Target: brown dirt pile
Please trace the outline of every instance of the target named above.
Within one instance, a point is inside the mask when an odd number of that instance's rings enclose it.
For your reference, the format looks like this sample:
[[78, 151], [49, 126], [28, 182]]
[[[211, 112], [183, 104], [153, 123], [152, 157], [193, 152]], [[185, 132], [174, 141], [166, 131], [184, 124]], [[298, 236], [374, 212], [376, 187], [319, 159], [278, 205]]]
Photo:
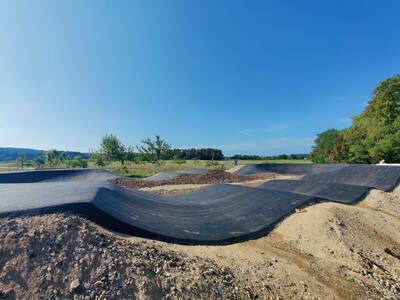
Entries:
[[112, 180], [112, 182], [129, 188], [133, 188], [137, 189], [153, 187], [157, 186], [170, 185], [193, 184], [206, 184], [229, 183], [246, 182], [259, 179], [271, 179], [275, 177], [275, 174], [271, 173], [267, 173], [254, 175], [238, 175], [220, 170], [211, 170], [206, 173], [200, 174], [184, 174], [178, 177], [172, 179], [166, 180], [140, 180], [128, 178], [119, 178]]
[[103, 230], [89, 221], [73, 215], [56, 214], [49, 215], [0, 220], [0, 299], [159, 299], [163, 298], [206, 299], [233, 298], [239, 298], [248, 293], [237, 283], [229, 268], [221, 268], [209, 259], [200, 259], [176, 253], [170, 250], [165, 250], [149, 241], [130, 242]]

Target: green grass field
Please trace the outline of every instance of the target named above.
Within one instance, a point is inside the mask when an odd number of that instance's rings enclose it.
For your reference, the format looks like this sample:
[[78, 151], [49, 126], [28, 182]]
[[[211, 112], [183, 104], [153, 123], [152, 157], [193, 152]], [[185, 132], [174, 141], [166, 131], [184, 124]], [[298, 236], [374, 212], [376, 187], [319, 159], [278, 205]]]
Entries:
[[[232, 160], [218, 161], [213, 162], [198, 160], [186, 160], [177, 161], [171, 160], [169, 161], [161, 161], [157, 168], [157, 173], [162, 172], [168, 172], [181, 171], [185, 169], [194, 168], [224, 169], [226, 170], [234, 166], [234, 162]], [[153, 175], [152, 167], [150, 163], [146, 162], [138, 163], [128, 162], [123, 166], [117, 162], [111, 164], [111, 168], [121, 175], [139, 178], [147, 177]], [[251, 164], [274, 163], [313, 163], [309, 160], [239, 160], [237, 164]], [[15, 160], [10, 162], [0, 162], [0, 172], [8, 172], [17, 171], [21, 170], [16, 165]], [[25, 170], [33, 169], [32, 165], [28, 162], [24, 169]], [[89, 162], [89, 167], [97, 167], [90, 162]]]
[[[195, 160], [189, 160], [177, 162], [172, 160], [173, 161], [162, 161], [157, 168], [157, 173], [162, 172], [170, 172], [181, 171], [185, 169], [194, 168], [224, 169], [226, 170], [234, 166], [234, 162], [231, 160], [220, 161], [216, 161], [213, 163], [209, 161]], [[111, 167], [113, 169], [122, 175], [131, 177], [142, 178], [147, 177], [153, 175], [152, 168], [151, 164], [146, 162], [142, 163], [137, 163], [127, 162], [124, 167], [119, 163], [113, 163]], [[239, 160], [237, 164], [251, 164], [274, 163], [313, 163], [309, 160]]]
[[[208, 161], [194, 160], [183, 160], [178, 162], [173, 160], [169, 161], [162, 161], [158, 164], [156, 172], [172, 172], [181, 171], [185, 169], [194, 168], [227, 169], [233, 166], [233, 162], [225, 161], [217, 161], [213, 163]], [[120, 163], [114, 162], [111, 166], [111, 168], [120, 174], [126, 176], [140, 178], [148, 177], [153, 175], [152, 165], [147, 162], [136, 163], [132, 162], [127, 162], [123, 167]]]
[[[17, 171], [20, 169], [16, 166], [16, 162], [14, 161], [8, 161], [6, 162], [0, 162], [0, 172], [10, 172]], [[28, 163], [24, 169], [28, 170], [29, 169], [33, 169], [32, 164]]]

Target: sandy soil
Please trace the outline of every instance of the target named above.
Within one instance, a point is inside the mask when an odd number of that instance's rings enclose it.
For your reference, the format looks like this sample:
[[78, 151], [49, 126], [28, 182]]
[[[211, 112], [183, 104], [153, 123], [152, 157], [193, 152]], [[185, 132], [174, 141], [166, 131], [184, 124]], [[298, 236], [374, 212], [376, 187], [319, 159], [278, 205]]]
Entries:
[[287, 218], [265, 237], [247, 242], [222, 246], [185, 246], [125, 236], [110, 232], [80, 217], [61, 214], [0, 220], [0, 298], [21, 299], [36, 299], [40, 296], [44, 299], [118, 299], [135, 297], [141, 299], [308, 299], [400, 299], [400, 259], [395, 256], [400, 254], [400, 191], [389, 193], [373, 190], [362, 202], [353, 206], [334, 203], [317, 204], [298, 211]]

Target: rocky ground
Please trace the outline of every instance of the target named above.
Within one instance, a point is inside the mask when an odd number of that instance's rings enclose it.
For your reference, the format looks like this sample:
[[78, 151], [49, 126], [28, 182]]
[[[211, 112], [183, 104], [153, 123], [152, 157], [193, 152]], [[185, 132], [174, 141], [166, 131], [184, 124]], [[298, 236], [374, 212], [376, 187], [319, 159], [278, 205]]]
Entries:
[[0, 219], [0, 299], [210, 299], [400, 299], [400, 190], [390, 193], [373, 190], [362, 202], [353, 206], [334, 203], [321, 203], [299, 210], [287, 218], [265, 237], [255, 240], [224, 246], [185, 246], [122, 235], [108, 231], [78, 216], [66, 214], [57, 214], [7, 219]]
[[61, 214], [5, 219], [0, 220], [0, 237], [2, 242], [0, 246], [0, 299], [128, 299], [137, 298], [141, 299], [180, 298], [190, 299], [197, 298], [209, 299], [232, 298], [241, 298], [247, 293], [242, 284], [238, 282], [229, 268], [220, 267], [210, 259], [201, 259], [172, 251], [150, 241], [141, 240], [135, 241], [128, 241], [102, 229], [90, 222], [78, 216]]

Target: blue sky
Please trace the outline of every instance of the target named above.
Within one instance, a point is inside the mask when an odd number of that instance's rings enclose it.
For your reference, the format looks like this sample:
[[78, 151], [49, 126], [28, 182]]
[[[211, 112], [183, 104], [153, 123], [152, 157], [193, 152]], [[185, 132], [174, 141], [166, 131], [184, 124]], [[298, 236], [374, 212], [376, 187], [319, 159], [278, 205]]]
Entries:
[[260, 154], [301, 153], [308, 152], [317, 133], [329, 128], [344, 128], [350, 124], [349, 117], [361, 112], [377, 83], [400, 72], [399, 1], [183, 1], [0, 1], [0, 146], [8, 146], [87, 151], [96, 147], [104, 133], [115, 133], [124, 143], [135, 145], [143, 138], [159, 134], [176, 147], [196, 147], [211, 146], [223, 149], [225, 154], [245, 153]]

